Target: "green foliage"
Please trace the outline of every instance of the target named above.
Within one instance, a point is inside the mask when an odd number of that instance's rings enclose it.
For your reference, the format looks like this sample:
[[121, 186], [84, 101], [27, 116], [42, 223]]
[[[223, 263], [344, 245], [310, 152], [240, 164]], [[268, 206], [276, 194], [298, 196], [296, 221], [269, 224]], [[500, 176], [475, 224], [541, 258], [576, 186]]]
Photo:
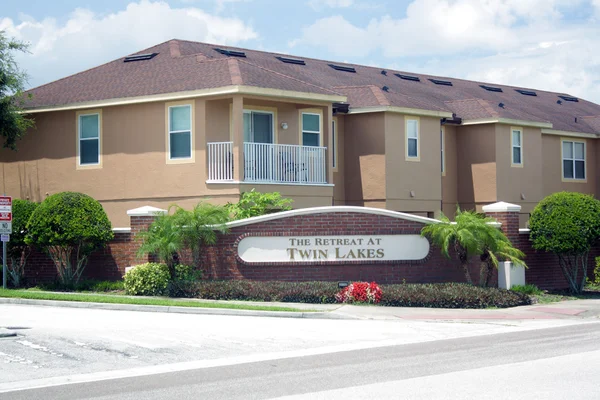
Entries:
[[543, 294], [543, 290], [542, 292], [536, 285], [531, 284], [528, 284], [524, 285], [517, 285], [513, 286], [510, 290], [516, 292], [528, 295], [539, 295]]
[[166, 294], [167, 288], [170, 278], [169, 270], [166, 264], [152, 263], [148, 263], [144, 264], [138, 265], [128, 271], [124, 277], [124, 286], [127, 295], [134, 295], [159, 296]]
[[171, 290], [169, 285], [174, 284], [183, 284], [183, 282], [194, 281], [200, 278], [199, 273], [194, 270], [192, 266], [178, 265], [175, 266], [175, 279], [172, 280], [169, 269], [166, 264], [154, 263], [147, 263], [136, 266], [127, 272], [124, 277], [124, 286], [127, 294], [132, 295], [138, 295], [159, 296], [168, 294]]
[[66, 291], [89, 292], [107, 292], [124, 291], [124, 281], [121, 280], [117, 281], [107, 281], [89, 280], [81, 280], [75, 284], [69, 285], [65, 285], [59, 282], [44, 283], [37, 286], [40, 290], [57, 291]]
[[581, 293], [587, 280], [587, 260], [589, 252], [600, 236], [600, 202], [589, 195], [573, 192], [559, 192], [546, 197], [533, 210], [529, 223], [531, 232], [530, 236], [534, 249], [553, 253], [558, 256], [559, 263], [573, 293]]
[[206, 245], [215, 244], [217, 237], [217, 232], [225, 232], [225, 223], [230, 219], [226, 207], [201, 202], [195, 206], [193, 210], [189, 211], [177, 206], [172, 206], [168, 213], [157, 216], [155, 220], [146, 231], [140, 233], [142, 244], [138, 251], [138, 255], [155, 254], [169, 269], [172, 280], [176, 274], [175, 267], [178, 263], [178, 253], [184, 250], [189, 250], [192, 256], [194, 266], [199, 267], [201, 250]]
[[600, 286], [600, 257], [596, 257], [595, 260], [595, 266], [593, 272], [594, 276], [593, 280], [590, 280], [587, 282], [595, 286]]
[[100, 203], [89, 196], [81, 193], [69, 192], [62, 192], [47, 197], [34, 211], [26, 226], [28, 231], [25, 240], [26, 244], [38, 246], [44, 249], [54, 261], [61, 283], [68, 285], [78, 282], [87, 264], [88, 256], [95, 250], [103, 246], [114, 237], [110, 222]]
[[0, 136], [4, 137], [3, 148], [16, 149], [16, 141], [21, 138], [27, 129], [34, 126], [34, 122], [21, 112], [23, 104], [23, 94], [24, 86], [27, 80], [27, 75], [19, 69], [14, 56], [13, 52], [27, 52], [29, 45], [23, 42], [18, 41], [13, 38], [7, 38], [4, 31], [0, 31]]
[[7, 255], [8, 257], [7, 264], [9, 276], [13, 287], [20, 287], [23, 283], [23, 279], [26, 265], [30, 252], [30, 246], [24, 242], [27, 234], [27, 224], [33, 212], [37, 208], [38, 204], [27, 200], [14, 199], [12, 207], [13, 217], [12, 226], [13, 232], [10, 237], [10, 241], [7, 244]]
[[265, 193], [260, 193], [253, 189], [249, 192], [245, 192], [241, 194], [239, 202], [234, 204], [228, 202], [227, 206], [234, 219], [238, 220], [282, 211], [291, 210], [292, 199], [282, 198], [279, 192]]
[[462, 266], [467, 283], [472, 284], [472, 281], [468, 266], [471, 256], [480, 254], [481, 262], [481, 273], [480, 286], [486, 286], [489, 282], [494, 267], [498, 266], [498, 259], [505, 259], [519, 264], [526, 265], [522, 260], [524, 254], [513, 246], [503, 232], [494, 226], [495, 220], [472, 211], [462, 211], [457, 207], [455, 222], [450, 221], [443, 213], [439, 223], [433, 223], [426, 226], [422, 229], [421, 234], [427, 237], [439, 248], [445, 257], [451, 258], [449, 251], [453, 250]]
[[439, 284], [418, 284], [396, 285], [382, 285], [383, 295], [380, 305], [403, 307], [455, 308], [487, 308], [492, 307], [503, 308], [531, 304], [531, 299], [526, 295], [502, 289], [492, 288], [486, 288], [460, 283], [443, 283]]

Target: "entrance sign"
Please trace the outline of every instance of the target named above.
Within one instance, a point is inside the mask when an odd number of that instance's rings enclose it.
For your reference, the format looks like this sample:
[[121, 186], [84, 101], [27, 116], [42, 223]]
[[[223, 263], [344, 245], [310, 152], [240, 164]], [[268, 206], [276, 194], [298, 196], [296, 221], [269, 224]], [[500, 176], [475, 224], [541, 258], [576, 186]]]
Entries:
[[0, 234], [12, 234], [12, 198], [7, 196], [0, 196]]
[[238, 243], [238, 255], [243, 261], [251, 263], [274, 262], [292, 263], [297, 262], [327, 262], [360, 261], [367, 263], [377, 261], [398, 261], [421, 260], [429, 254], [429, 240], [419, 235], [366, 235], [328, 236], [245, 237]]

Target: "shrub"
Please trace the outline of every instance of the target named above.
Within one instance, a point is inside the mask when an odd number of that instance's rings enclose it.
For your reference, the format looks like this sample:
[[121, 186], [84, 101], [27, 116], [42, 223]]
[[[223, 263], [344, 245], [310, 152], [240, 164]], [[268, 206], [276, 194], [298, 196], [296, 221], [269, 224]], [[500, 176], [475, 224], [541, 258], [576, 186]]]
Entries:
[[517, 285], [513, 286], [510, 290], [516, 292], [528, 295], [540, 295], [544, 293], [535, 285], [531, 284], [526, 284], [528, 285]]
[[166, 294], [167, 288], [170, 278], [168, 267], [164, 264], [154, 263], [147, 263], [145, 264], [137, 265], [126, 273], [124, 277], [124, 284], [125, 290], [128, 295], [139, 295], [158, 296]]
[[595, 266], [593, 272], [594, 276], [593, 280], [588, 280], [588, 283], [595, 285], [600, 286], [600, 257], [596, 257], [595, 260]]
[[354, 282], [344, 288], [335, 296], [337, 301], [341, 303], [369, 303], [373, 304], [381, 302], [382, 290], [375, 282], [367, 283], [369, 282]]
[[39, 289], [53, 291], [76, 291], [97, 292], [124, 291], [124, 284], [123, 280], [115, 281], [81, 280], [77, 284], [69, 285], [71, 286], [65, 285], [59, 282], [45, 283], [38, 285]]
[[559, 192], [546, 197], [533, 210], [529, 223], [531, 232], [530, 236], [534, 249], [553, 253], [557, 255], [562, 270], [572, 293], [581, 293], [587, 280], [587, 260], [590, 249], [600, 237], [600, 202], [589, 195], [572, 192]]
[[439, 284], [418, 284], [386, 285], [382, 287], [383, 292], [381, 305], [389, 306], [443, 308], [480, 308], [497, 307], [501, 308], [512, 307], [531, 303], [531, 299], [526, 295], [502, 289], [492, 288], [484, 288], [462, 283], [441, 283]]
[[282, 198], [279, 192], [264, 193], [256, 192], [253, 188], [251, 191], [242, 193], [238, 202], [234, 204], [228, 202], [227, 206], [234, 219], [243, 219], [267, 214], [282, 211], [291, 210], [292, 199]]
[[32, 214], [27, 225], [28, 232], [25, 240], [27, 244], [39, 246], [45, 250], [53, 261], [57, 269], [59, 279], [63, 284], [70, 285], [78, 282], [87, 264], [88, 256], [95, 250], [103, 246], [114, 237], [110, 222], [100, 203], [89, 196], [81, 193], [69, 192], [62, 192], [47, 197], [35, 210]]
[[27, 224], [31, 216], [39, 204], [26, 200], [14, 199], [12, 207], [13, 216], [12, 227], [13, 231], [7, 244], [7, 254], [8, 258], [7, 263], [8, 275], [10, 278], [12, 286], [17, 287], [22, 286], [27, 260], [30, 254], [31, 248], [25, 241], [27, 233]]
[[[444, 283], [442, 284], [419, 284], [379, 285], [382, 291], [380, 305], [389, 306], [445, 308], [468, 308], [511, 307], [520, 305], [531, 304], [531, 299], [527, 295], [502, 289], [477, 287], [472, 285], [457, 283]], [[270, 301], [325, 304], [337, 302], [336, 297], [339, 289], [336, 282], [295, 282], [238, 280], [216, 281], [205, 280], [190, 283], [186, 291], [179, 296], [207, 299], [226, 300]]]

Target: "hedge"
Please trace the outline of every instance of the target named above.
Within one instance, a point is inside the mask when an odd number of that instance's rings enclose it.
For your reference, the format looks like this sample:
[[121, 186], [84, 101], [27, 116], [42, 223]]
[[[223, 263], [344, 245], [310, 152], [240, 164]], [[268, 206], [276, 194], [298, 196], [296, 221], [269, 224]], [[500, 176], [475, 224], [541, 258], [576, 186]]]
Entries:
[[[497, 288], [486, 288], [460, 283], [442, 283], [438, 284], [418, 284], [380, 285], [383, 292], [380, 305], [387, 306], [442, 308], [481, 308], [496, 307], [503, 308], [531, 304], [531, 299], [527, 295]], [[182, 297], [223, 300], [272, 301], [307, 303], [336, 303], [336, 294], [340, 292], [336, 282], [294, 282], [237, 280], [217, 281], [208, 280], [188, 283], [185, 288], [180, 287], [177, 296]]]

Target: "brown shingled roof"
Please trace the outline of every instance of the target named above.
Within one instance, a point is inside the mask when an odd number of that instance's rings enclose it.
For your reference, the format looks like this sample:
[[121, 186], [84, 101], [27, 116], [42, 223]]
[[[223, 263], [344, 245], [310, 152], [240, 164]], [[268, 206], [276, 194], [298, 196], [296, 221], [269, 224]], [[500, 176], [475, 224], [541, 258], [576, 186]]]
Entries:
[[[519, 94], [513, 86], [495, 85], [503, 92], [490, 92], [480, 87], [480, 82], [388, 70], [382, 75], [382, 69], [352, 64], [343, 64], [355, 67], [356, 73], [333, 70], [327, 61], [300, 57], [307, 65], [287, 64], [275, 58], [281, 54], [227, 47], [246, 53], [246, 58], [229, 57], [214, 50], [223, 46], [180, 40], [172, 40], [135, 53], [159, 53], [150, 60], [124, 63], [122, 58], [30, 90], [33, 97], [26, 105], [30, 108], [41, 108], [87, 102], [207, 89], [236, 85], [330, 95], [345, 95], [351, 108], [389, 106], [451, 112], [464, 120], [500, 118], [552, 123], [552, 129], [600, 134], [600, 105], [580, 99], [576, 102], [563, 101], [557, 96], [565, 94], [536, 90], [537, 97]], [[400, 79], [395, 72], [420, 77], [419, 82]], [[435, 85], [429, 78], [452, 81], [452, 86]], [[385, 85], [389, 90], [383, 91]]]

